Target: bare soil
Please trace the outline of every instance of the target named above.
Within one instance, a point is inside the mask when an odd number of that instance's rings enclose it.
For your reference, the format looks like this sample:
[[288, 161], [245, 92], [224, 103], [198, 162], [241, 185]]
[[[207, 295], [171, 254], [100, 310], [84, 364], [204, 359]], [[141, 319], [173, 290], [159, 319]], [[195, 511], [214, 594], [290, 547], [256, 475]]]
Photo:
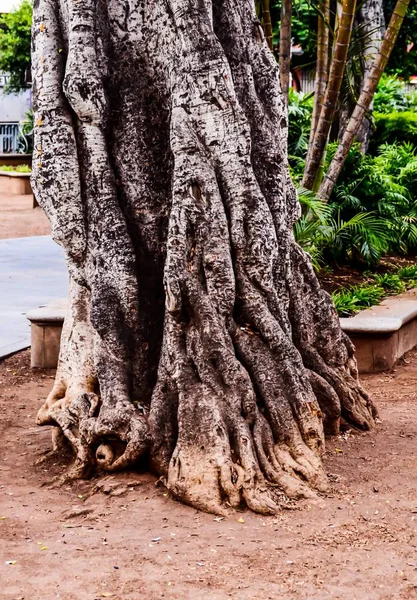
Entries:
[[417, 599], [417, 400], [417, 352], [412, 352], [394, 372], [363, 377], [380, 409], [382, 423], [372, 433], [349, 432], [328, 442], [325, 463], [333, 488], [328, 497], [299, 505], [270, 518], [248, 513], [233, 513], [223, 520], [176, 503], [151, 475], [135, 472], [62, 485], [52, 481], [64, 471], [69, 458], [53, 456], [38, 464], [51, 446], [49, 429], [35, 426], [36, 412], [52, 385], [53, 371], [30, 371], [28, 351], [0, 362], [0, 600], [93, 600], [104, 598], [119, 600], [176, 599], [180, 600], [267, 599], [310, 600], [389, 600]]
[[33, 209], [33, 199], [32, 195], [16, 195], [0, 194], [0, 239], [47, 235], [51, 234], [49, 222], [43, 210], [39, 207]]

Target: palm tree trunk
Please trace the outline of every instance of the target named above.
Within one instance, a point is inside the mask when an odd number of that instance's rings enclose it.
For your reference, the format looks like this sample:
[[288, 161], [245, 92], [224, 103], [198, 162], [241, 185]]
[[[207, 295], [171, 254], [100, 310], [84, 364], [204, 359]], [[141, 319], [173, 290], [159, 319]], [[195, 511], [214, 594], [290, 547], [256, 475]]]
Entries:
[[286, 102], [288, 102], [288, 96], [290, 76], [291, 48], [291, 34], [292, 12], [292, 0], [282, 0], [281, 14], [280, 37], [279, 58], [280, 76], [282, 92]]
[[312, 189], [314, 185], [324, 150], [326, 146], [329, 133], [335, 114], [346, 63], [346, 59], [352, 31], [356, 6], [356, 0], [343, 0], [341, 10], [340, 24], [338, 28], [335, 47], [324, 101], [313, 142], [309, 148], [302, 185], [308, 189]]
[[262, 0], [261, 4], [262, 8], [262, 23], [265, 35], [266, 40], [270, 49], [273, 50], [273, 34], [271, 17], [270, 8], [270, 0]]
[[359, 128], [371, 105], [376, 89], [389, 59], [407, 10], [410, 0], [397, 0], [397, 2], [387, 29], [379, 52], [377, 55], [372, 68], [366, 81], [356, 106], [341, 140], [337, 151], [329, 167], [328, 171], [320, 188], [318, 194], [321, 199], [328, 200], [331, 194]]
[[330, 0], [320, 0], [319, 5], [318, 27], [317, 42], [317, 64], [316, 68], [314, 104], [311, 129], [310, 134], [309, 146], [312, 145], [324, 102], [326, 87], [328, 79], [329, 59], [329, 32], [330, 10]]

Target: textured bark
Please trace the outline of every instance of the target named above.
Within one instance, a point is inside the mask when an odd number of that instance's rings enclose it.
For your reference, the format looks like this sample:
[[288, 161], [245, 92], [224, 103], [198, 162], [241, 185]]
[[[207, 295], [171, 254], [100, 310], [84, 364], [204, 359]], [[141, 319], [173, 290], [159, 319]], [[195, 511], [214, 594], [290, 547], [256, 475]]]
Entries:
[[[355, 102], [359, 96], [368, 78], [375, 59], [379, 51], [385, 32], [385, 21], [382, 0], [367, 0], [358, 9], [355, 21], [356, 34], [358, 35], [363, 63], [363, 71], [361, 80], [358, 87], [357, 95]], [[356, 139], [361, 145], [362, 152], [366, 153], [368, 149], [372, 128], [371, 120], [372, 102], [369, 110], [357, 132]], [[354, 109], [354, 103], [349, 103], [349, 105], [341, 107], [339, 114], [339, 139], [341, 139]]]
[[332, 125], [337, 106], [341, 86], [346, 64], [346, 59], [350, 42], [356, 8], [356, 0], [343, 0], [340, 9], [340, 16], [338, 24], [334, 50], [332, 57], [328, 81], [326, 89], [323, 108], [322, 108], [313, 140], [308, 150], [302, 184], [307, 189], [313, 189], [323, 156], [327, 145], [329, 133]]
[[291, 39], [292, 23], [292, 0], [282, 0], [281, 13], [280, 35], [279, 58], [280, 78], [282, 91], [285, 101], [288, 102], [288, 95], [290, 79], [291, 51], [292, 37]]
[[292, 227], [301, 212], [289, 174], [286, 152], [287, 124], [276, 62], [267, 45], [252, 0], [174, 0], [149, 3], [141, 0], [107, 1], [37, 0], [34, 5], [33, 58], [36, 136], [33, 182], [37, 198], [51, 219], [55, 239], [64, 247], [71, 279], [70, 310], [65, 323], [60, 361], [55, 386], [38, 416], [38, 423], [56, 425], [76, 453], [71, 476], [84, 477], [96, 470], [113, 471], [134, 466], [140, 458], [165, 481], [172, 494], [195, 507], [217, 513], [243, 504], [260, 513], [275, 513], [283, 499], [308, 496], [327, 487], [321, 461], [325, 430], [337, 434], [341, 419], [364, 430], [373, 425], [376, 411], [359, 382], [351, 343], [342, 332], [330, 297], [320, 288], [306, 254], [293, 242]]
[[330, 9], [330, 0], [322, 0], [319, 4], [317, 39], [317, 52], [316, 73], [314, 89], [314, 102], [312, 118], [312, 123], [310, 133], [309, 146], [312, 145], [321, 113], [324, 104], [326, 87], [327, 86], [329, 71], [329, 53]]
[[[385, 21], [382, 0], [368, 0], [360, 7], [359, 16], [359, 22], [362, 26], [363, 34], [364, 73], [361, 88], [362, 89], [369, 76], [374, 61], [379, 51], [385, 32]], [[357, 132], [356, 138], [361, 144], [361, 149], [365, 154], [368, 150], [372, 128], [371, 119], [367, 116], [363, 121]], [[373, 105], [372, 102], [368, 110], [372, 111]]]
[[329, 199], [355, 138], [365, 118], [369, 111], [374, 95], [382, 74], [388, 62], [407, 10], [410, 0], [398, 0], [386, 31], [379, 51], [374, 60], [372, 68], [369, 74], [354, 110], [324, 179], [319, 189], [318, 196], [325, 201]]

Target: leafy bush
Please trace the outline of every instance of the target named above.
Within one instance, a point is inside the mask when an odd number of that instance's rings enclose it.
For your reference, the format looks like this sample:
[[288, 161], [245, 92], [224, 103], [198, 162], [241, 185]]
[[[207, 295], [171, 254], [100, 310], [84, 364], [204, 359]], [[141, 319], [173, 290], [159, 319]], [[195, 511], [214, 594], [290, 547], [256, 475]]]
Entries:
[[309, 94], [297, 93], [291, 88], [289, 91], [288, 113], [289, 117], [288, 151], [290, 156], [303, 158], [306, 154], [308, 147], [312, 116], [313, 106], [313, 94]]
[[417, 265], [412, 265], [398, 269], [396, 273], [389, 272], [381, 275], [374, 275], [370, 277], [370, 282], [362, 286], [355, 286], [339, 290], [333, 293], [332, 297], [337, 311], [340, 316], [345, 317], [350, 316], [364, 309], [379, 303], [384, 298], [388, 295], [400, 293], [417, 285]]
[[386, 143], [391, 144], [398, 142], [407, 142], [412, 143], [417, 146], [417, 112], [407, 111], [405, 112], [393, 112], [389, 114], [378, 113], [374, 113], [375, 131], [371, 141], [370, 152], [374, 154], [379, 146]]
[[0, 71], [9, 74], [10, 78], [8, 83], [5, 89], [6, 93], [18, 93], [27, 88], [26, 79], [26, 74], [30, 66], [31, 22], [32, 24], [32, 3], [28, 0], [23, 0], [15, 10], [0, 17]]
[[0, 165], [0, 171], [10, 172], [27, 173], [31, 173], [31, 168], [27, 165], [24, 164], [15, 166], [7, 165]]
[[339, 316], [345, 317], [354, 314], [359, 311], [379, 303], [386, 294], [384, 289], [376, 285], [367, 285], [365, 286], [357, 286], [337, 291], [332, 294], [332, 298]]
[[[346, 162], [331, 199], [330, 205], [340, 212], [342, 220], [347, 221], [358, 213], [373, 214], [384, 229], [384, 240], [381, 239], [380, 249], [382, 254], [390, 252], [396, 254], [407, 253], [417, 248], [417, 151], [413, 144], [406, 144], [381, 145], [377, 157], [362, 154], [358, 147], [353, 147], [350, 151]], [[336, 149], [332, 144], [329, 148], [329, 160]]]
[[407, 94], [404, 82], [397, 78], [396, 77], [383, 74], [377, 88], [374, 97], [374, 110], [379, 113], [388, 113], [406, 111], [409, 107], [409, 95]]
[[340, 207], [336, 204], [327, 204], [316, 198], [312, 192], [299, 187], [298, 194], [303, 210], [302, 218], [294, 225], [294, 235], [296, 240], [311, 257], [314, 265], [317, 269], [324, 263], [360, 262], [370, 266], [378, 262], [388, 244], [388, 238], [387, 227], [384, 219], [377, 218], [374, 213], [364, 212], [359, 212], [344, 220]]

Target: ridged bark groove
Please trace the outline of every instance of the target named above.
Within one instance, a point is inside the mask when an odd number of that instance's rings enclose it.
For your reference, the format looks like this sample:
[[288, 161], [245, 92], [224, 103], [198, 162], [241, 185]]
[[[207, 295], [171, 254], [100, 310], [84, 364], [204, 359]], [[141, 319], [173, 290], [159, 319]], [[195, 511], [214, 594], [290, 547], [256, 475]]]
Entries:
[[71, 278], [70, 309], [65, 325], [56, 384], [37, 418], [40, 424], [54, 424], [71, 444], [76, 457], [70, 476], [84, 477], [96, 470], [113, 471], [133, 466], [143, 456], [176, 497], [196, 507], [216, 513], [245, 504], [260, 513], [275, 513], [284, 498], [308, 497], [327, 486], [320, 458], [324, 445], [324, 429], [337, 434], [341, 418], [364, 430], [373, 425], [376, 410], [358, 382], [353, 347], [341, 331], [330, 297], [321, 290], [307, 257], [294, 241], [291, 229], [300, 213], [285, 154], [287, 124], [276, 63], [266, 43], [251, 0], [202, 0], [194, 6], [186, 0], [150, 3], [139, 0], [113, 0], [106, 3], [39, 0], [35, 3], [33, 64], [35, 87], [36, 135], [33, 180], [38, 199], [52, 220], [55, 239], [65, 248]]

